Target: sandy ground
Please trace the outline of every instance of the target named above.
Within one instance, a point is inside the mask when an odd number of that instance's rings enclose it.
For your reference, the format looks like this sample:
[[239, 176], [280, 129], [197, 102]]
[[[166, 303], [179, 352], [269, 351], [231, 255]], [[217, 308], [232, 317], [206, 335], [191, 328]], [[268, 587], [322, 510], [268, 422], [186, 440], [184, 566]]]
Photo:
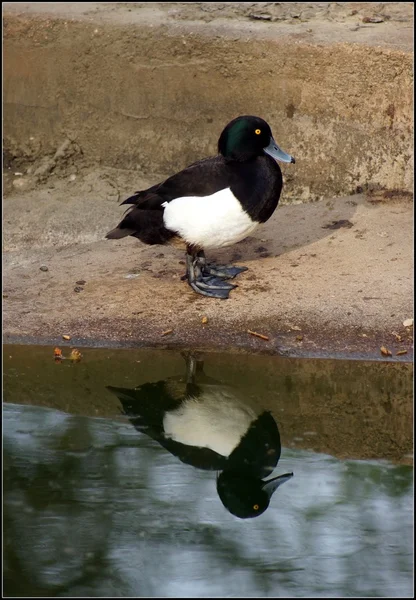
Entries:
[[[118, 202], [133, 191], [155, 183], [170, 173], [141, 176], [139, 172], [96, 166], [72, 143], [59, 151], [55, 161], [49, 156], [28, 163], [29, 154], [6, 156], [3, 240], [3, 319], [4, 341], [33, 341], [63, 345], [62, 334], [71, 335], [70, 345], [111, 345], [208, 348], [297, 355], [365, 357], [407, 361], [413, 358], [413, 328], [402, 324], [413, 316], [413, 203], [408, 194], [378, 191], [302, 204], [280, 205], [272, 218], [251, 237], [229, 249], [209, 254], [209, 258], [245, 265], [250, 269], [236, 280], [239, 286], [226, 301], [197, 296], [181, 278], [185, 270], [183, 253], [170, 247], [148, 247], [133, 238], [117, 241], [104, 240], [105, 233], [117, 224], [123, 212]], [[149, 22], [169, 28], [191, 23], [195, 30], [213, 35], [233, 27], [264, 38], [278, 31], [312, 43], [330, 43], [334, 40], [407, 49], [413, 45], [413, 2], [391, 3], [158, 3], [149, 7], [149, 3], [65, 3], [69, 15], [114, 22]], [[63, 11], [62, 3], [5, 3], [8, 11], [43, 12]], [[253, 336], [248, 329], [268, 336], [268, 340]], [[290, 178], [289, 167], [284, 166], [284, 177]], [[380, 347], [387, 348], [387, 357], [381, 353]]]
[[[118, 204], [130, 192], [152, 184], [159, 179], [141, 180], [136, 173], [111, 169], [79, 167], [69, 160], [40, 181], [16, 174], [11, 167], [5, 174], [3, 281], [4, 341], [41, 341], [62, 344], [62, 334], [71, 335], [69, 344], [220, 348], [276, 353], [381, 357], [380, 347], [385, 346], [396, 360], [410, 360], [413, 352], [412, 329], [402, 324], [413, 315], [413, 206], [409, 198], [381, 192], [326, 200], [322, 202], [279, 206], [273, 217], [250, 237], [231, 248], [208, 254], [211, 259], [245, 265], [250, 269], [235, 280], [239, 287], [232, 291], [229, 300], [210, 299], [195, 294], [181, 278], [185, 270], [183, 253], [171, 247], [147, 246], [132, 238], [116, 241], [104, 240], [104, 234], [117, 223], [124, 211]], [[265, 340], [249, 334], [248, 329], [269, 337]]]

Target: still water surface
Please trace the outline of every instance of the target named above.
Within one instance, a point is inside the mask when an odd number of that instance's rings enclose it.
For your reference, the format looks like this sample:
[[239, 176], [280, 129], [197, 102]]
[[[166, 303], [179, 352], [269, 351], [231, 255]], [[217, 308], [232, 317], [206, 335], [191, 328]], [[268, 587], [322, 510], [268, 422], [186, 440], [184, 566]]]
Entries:
[[183, 356], [170, 352], [111, 350], [82, 350], [82, 361], [54, 363], [53, 348], [4, 346], [3, 458], [4, 596], [149, 597], [413, 597], [412, 374], [410, 364], [295, 359], [212, 354]]

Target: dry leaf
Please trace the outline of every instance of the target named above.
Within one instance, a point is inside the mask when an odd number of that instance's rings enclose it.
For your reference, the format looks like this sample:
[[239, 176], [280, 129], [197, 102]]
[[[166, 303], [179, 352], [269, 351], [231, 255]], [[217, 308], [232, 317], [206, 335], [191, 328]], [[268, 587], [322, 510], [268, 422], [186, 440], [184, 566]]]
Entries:
[[60, 348], [56, 347], [54, 350], [54, 359], [56, 363], [61, 363], [64, 357], [62, 356], [62, 352]]
[[392, 356], [392, 352], [384, 346], [383, 345], [380, 349], [382, 355], [387, 356]]
[[173, 329], [169, 329], [161, 333], [161, 336], [164, 336], [172, 333], [173, 331]]
[[79, 362], [81, 360], [82, 354], [76, 349], [72, 349], [70, 355], [69, 354], [69, 359], [75, 362]]
[[254, 336], [267, 341], [269, 340], [269, 337], [265, 335], [249, 330], [247, 330], [247, 333]]
[[296, 338], [297, 341], [302, 341], [303, 339], [303, 335], [297, 335]]
[[67, 341], [69, 341], [71, 338], [71, 336], [69, 335], [64, 334], [66, 335], [62, 335], [62, 338]]
[[202, 325], [203, 324], [207, 324], [208, 322], [208, 318], [205, 316], [203, 316], [201, 320]]
[[392, 335], [394, 335], [397, 341], [401, 342], [402, 340], [402, 336], [401, 336], [397, 333], [396, 332], [392, 332]]
[[396, 353], [396, 356], [398, 356], [407, 354], [407, 350], [405, 349], [401, 350]]

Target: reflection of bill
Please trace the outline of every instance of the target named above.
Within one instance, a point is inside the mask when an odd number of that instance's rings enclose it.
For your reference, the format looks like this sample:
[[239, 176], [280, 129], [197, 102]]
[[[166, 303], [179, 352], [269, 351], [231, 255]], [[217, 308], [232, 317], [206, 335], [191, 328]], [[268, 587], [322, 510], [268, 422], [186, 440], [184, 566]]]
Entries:
[[120, 400], [124, 412], [137, 430], [148, 435], [183, 462], [200, 469], [220, 471], [217, 478], [217, 490], [220, 498], [226, 508], [237, 517], [246, 518], [258, 516], [267, 509], [272, 495], [280, 485], [292, 477], [292, 472], [267, 480], [263, 479], [270, 475], [278, 463], [281, 452], [280, 436], [277, 424], [269, 411], [257, 412], [238, 397], [233, 388], [205, 375], [202, 361], [191, 355], [186, 355], [186, 378], [174, 377], [154, 383], [147, 383], [133, 389], [108, 387]]

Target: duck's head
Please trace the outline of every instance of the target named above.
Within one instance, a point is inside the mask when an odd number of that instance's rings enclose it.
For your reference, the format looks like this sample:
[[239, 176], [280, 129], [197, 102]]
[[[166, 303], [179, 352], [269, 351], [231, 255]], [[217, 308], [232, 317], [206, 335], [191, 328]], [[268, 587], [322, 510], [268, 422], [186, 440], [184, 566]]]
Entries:
[[219, 474], [217, 481], [217, 492], [223, 504], [228, 511], [239, 518], [252, 518], [261, 515], [268, 507], [272, 496], [279, 486], [293, 477], [293, 473], [289, 473], [267, 480], [245, 475], [237, 472], [225, 470]]
[[295, 159], [280, 148], [275, 141], [268, 123], [259, 117], [247, 115], [248, 116], [240, 116], [231, 121], [225, 128], [221, 134], [218, 143], [218, 150], [224, 157], [232, 160], [243, 161], [252, 159], [265, 153], [280, 161], [288, 163], [295, 163]]

